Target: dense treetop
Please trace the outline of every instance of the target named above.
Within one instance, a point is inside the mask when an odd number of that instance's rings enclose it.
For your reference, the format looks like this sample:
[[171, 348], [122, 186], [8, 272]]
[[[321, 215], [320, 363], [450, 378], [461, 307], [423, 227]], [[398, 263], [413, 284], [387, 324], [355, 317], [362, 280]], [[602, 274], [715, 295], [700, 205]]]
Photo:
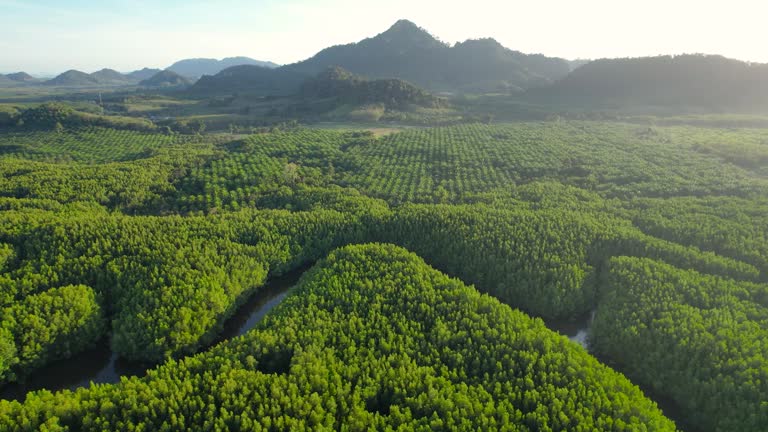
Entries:
[[604, 292], [605, 296], [595, 320], [592, 342], [596, 351], [609, 357], [629, 371], [631, 376], [649, 384], [654, 390], [670, 395], [683, 410], [690, 422], [704, 430], [727, 431], [762, 431], [768, 423], [768, 348], [768, 285], [749, 284], [683, 270], [655, 261], [623, 257], [611, 260]]
[[55, 429], [62, 430], [189, 430], [276, 429], [309, 430], [433, 429], [542, 431], [575, 430], [623, 430], [675, 431], [674, 424], [621, 375], [601, 365], [581, 348], [546, 329], [540, 320], [534, 320], [428, 267], [416, 256], [393, 246], [369, 245], [343, 248], [331, 254], [306, 275], [290, 297], [258, 329], [198, 356], [165, 364], [142, 379], [130, 379], [77, 392], [41, 393], [30, 396], [24, 404], [0, 402], [0, 422], [16, 430]]

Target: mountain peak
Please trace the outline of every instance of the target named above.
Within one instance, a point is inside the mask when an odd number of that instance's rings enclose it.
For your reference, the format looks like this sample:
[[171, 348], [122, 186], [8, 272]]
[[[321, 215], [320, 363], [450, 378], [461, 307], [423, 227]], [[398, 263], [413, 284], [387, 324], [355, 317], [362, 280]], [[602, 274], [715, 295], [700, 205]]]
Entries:
[[358, 42], [334, 46], [321, 51], [311, 58], [295, 64], [286, 66], [281, 69], [309, 76], [315, 76], [331, 66], [337, 65], [358, 76], [370, 79], [381, 79], [398, 78], [429, 89], [455, 89], [461, 91], [481, 92], [486, 90], [496, 92], [499, 88], [510, 89], [525, 89], [560, 79], [570, 71], [570, 66], [565, 60], [540, 56], [527, 56], [503, 47], [497, 40], [483, 39], [459, 44], [456, 48], [441, 41], [409, 20], [399, 20], [386, 31]]
[[381, 35], [385, 36], [406, 35], [406, 37], [410, 37], [419, 36], [434, 40], [434, 37], [425, 30], [413, 22], [405, 19], [399, 20]]
[[445, 45], [434, 37], [428, 32], [414, 23], [408, 20], [403, 19], [398, 21], [386, 31], [369, 40], [376, 42], [394, 46], [398, 46], [403, 49], [414, 48], [430, 49], [444, 47]]
[[412, 21], [405, 19], [399, 19], [394, 25], [390, 27], [389, 31], [415, 30], [423, 30], [417, 25]]

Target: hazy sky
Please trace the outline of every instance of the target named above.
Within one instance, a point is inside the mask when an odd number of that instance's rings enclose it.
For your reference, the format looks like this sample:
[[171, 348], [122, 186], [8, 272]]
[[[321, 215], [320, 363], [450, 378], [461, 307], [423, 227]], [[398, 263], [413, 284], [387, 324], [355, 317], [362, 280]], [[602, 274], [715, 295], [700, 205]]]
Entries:
[[505, 0], [476, 0], [459, 2], [451, 0], [249, 0], [95, 0], [0, 0], [0, 72], [24, 71], [51, 74], [73, 68], [90, 72], [106, 67], [127, 71], [143, 67], [166, 67], [181, 58], [242, 56], [288, 64], [303, 59], [330, 45], [353, 42], [383, 32], [399, 18], [410, 19], [442, 40], [452, 43], [470, 38], [494, 37], [507, 47], [521, 51], [570, 58], [622, 57], [693, 52], [720, 54], [744, 60], [768, 62], [768, 27], [765, 23], [768, 9], [763, 0]]

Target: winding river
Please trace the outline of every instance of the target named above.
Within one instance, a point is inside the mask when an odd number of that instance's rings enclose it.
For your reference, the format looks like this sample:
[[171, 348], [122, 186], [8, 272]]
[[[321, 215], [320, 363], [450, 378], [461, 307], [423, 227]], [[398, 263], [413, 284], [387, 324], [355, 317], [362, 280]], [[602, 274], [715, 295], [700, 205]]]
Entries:
[[[96, 347], [80, 353], [68, 359], [52, 363], [36, 371], [23, 383], [13, 383], [0, 388], [0, 398], [5, 399], [23, 401], [27, 392], [44, 389], [55, 391], [67, 389], [72, 390], [89, 386], [93, 383], [118, 383], [121, 377], [142, 376], [150, 369], [157, 365], [126, 361], [111, 351], [108, 341], [105, 337]], [[285, 275], [271, 279], [237, 310], [236, 314], [226, 321], [220, 334], [214, 342], [200, 351], [204, 351], [222, 341], [245, 334], [259, 323], [269, 311], [282, 302], [288, 292], [311, 266], [304, 266]], [[594, 312], [574, 321], [546, 322], [548, 327], [587, 349], [589, 329], [594, 318]], [[645, 394], [657, 402], [667, 416], [675, 420], [679, 427], [689, 432], [697, 432], [696, 428], [682, 420], [681, 411], [674, 402], [643, 387]], [[610, 359], [599, 359], [605, 363], [611, 365]]]
[[[142, 376], [151, 368], [157, 365], [124, 360], [111, 351], [108, 338], [104, 338], [93, 348], [79, 353], [68, 359], [57, 361], [37, 370], [23, 383], [8, 384], [0, 389], [0, 398], [23, 401], [27, 392], [44, 389], [55, 391], [67, 389], [72, 390], [89, 386], [93, 383], [118, 383], [121, 377]], [[226, 321], [220, 334], [210, 346], [200, 349], [203, 351], [218, 343], [244, 334], [257, 325], [269, 311], [282, 302], [291, 287], [295, 285], [310, 266], [304, 266], [283, 276], [271, 279], [237, 310], [236, 314]], [[587, 316], [573, 322], [559, 322], [547, 323], [549, 328], [566, 336], [571, 340], [587, 348], [587, 337], [591, 316]]]
[[[12, 383], [0, 388], [0, 398], [5, 399], [23, 401], [27, 392], [44, 389], [55, 391], [67, 389], [72, 390], [89, 386], [93, 383], [118, 383], [121, 377], [142, 376], [151, 368], [157, 365], [124, 360], [111, 351], [108, 338], [104, 338], [95, 347], [77, 354], [68, 359], [57, 361], [37, 370], [22, 383]], [[244, 334], [258, 324], [270, 310], [282, 302], [290, 289], [311, 266], [304, 266], [282, 276], [271, 279], [237, 310], [235, 314], [225, 322], [221, 333], [211, 345], [202, 349], [203, 351], [218, 343]], [[587, 348], [587, 337], [591, 316], [587, 316], [573, 322], [559, 322], [547, 323], [548, 327], [566, 336], [571, 340]]]
[[[5, 399], [23, 401], [27, 392], [44, 389], [55, 391], [67, 389], [73, 390], [84, 387], [88, 387], [93, 383], [118, 383], [121, 377], [142, 376], [150, 369], [157, 365], [144, 363], [127, 361], [111, 351], [108, 338], [104, 338], [93, 348], [79, 353], [68, 359], [57, 361], [37, 370], [23, 383], [13, 383], [0, 388], [0, 398]], [[282, 301], [287, 296], [289, 288], [295, 285], [309, 266], [304, 266], [283, 276], [272, 278], [243, 304], [231, 318], [226, 321], [222, 331], [213, 344], [201, 350], [201, 352], [220, 342], [244, 334], [258, 324], [268, 312]]]
[[[23, 401], [27, 392], [44, 389], [55, 391], [67, 389], [72, 390], [89, 386], [93, 383], [118, 383], [121, 377], [142, 376], [155, 365], [128, 361], [120, 358], [109, 348], [109, 342], [106, 337], [95, 347], [75, 355], [68, 359], [55, 362], [37, 370], [23, 383], [13, 383], [0, 388], [0, 398], [5, 399]], [[304, 266], [283, 276], [271, 279], [237, 310], [236, 314], [226, 321], [220, 334], [214, 342], [200, 351], [204, 351], [222, 341], [245, 334], [259, 323], [269, 311], [282, 302], [291, 288], [310, 267]], [[590, 326], [594, 316], [594, 312], [575, 321], [563, 322], [546, 322], [548, 327], [588, 349], [588, 335]], [[678, 408], [670, 401], [644, 389], [648, 395], [658, 402], [666, 414], [679, 422], [680, 417]], [[695, 429], [683, 423], [690, 432]]]

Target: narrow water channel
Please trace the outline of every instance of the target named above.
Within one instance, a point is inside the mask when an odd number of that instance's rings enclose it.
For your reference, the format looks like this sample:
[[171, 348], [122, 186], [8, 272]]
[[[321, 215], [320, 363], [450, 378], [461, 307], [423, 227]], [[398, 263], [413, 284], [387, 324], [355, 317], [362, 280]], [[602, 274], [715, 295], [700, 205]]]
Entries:
[[595, 315], [595, 311], [592, 312], [579, 318], [579, 319], [571, 321], [560, 321], [546, 322], [546, 326], [551, 330], [559, 333], [567, 337], [572, 341], [577, 343], [589, 351], [588, 339], [590, 328]]
[[[55, 362], [38, 370], [23, 383], [15, 383], [7, 385], [0, 389], [0, 398], [23, 401], [27, 392], [44, 389], [52, 391], [88, 387], [93, 383], [118, 383], [121, 377], [142, 376], [150, 369], [156, 365], [131, 362], [120, 358], [110, 350], [108, 340], [104, 339], [94, 348], [80, 353], [68, 359]], [[226, 321], [220, 334], [210, 346], [200, 350], [204, 351], [221, 342], [244, 334], [257, 325], [269, 311], [282, 302], [290, 289], [311, 266], [304, 266], [285, 275], [271, 279], [243, 304], [231, 318]], [[574, 321], [555, 321], [546, 323], [548, 328], [565, 336], [589, 350], [588, 339], [590, 328], [596, 312], [592, 312]], [[667, 417], [675, 421], [680, 429], [689, 432], [699, 432], [698, 428], [685, 421], [680, 409], [673, 401], [646, 388], [642, 388], [645, 394], [657, 403]], [[616, 369], [609, 359], [599, 358], [600, 361]]]
[[[579, 344], [586, 349], [602, 363], [621, 373], [622, 368], [610, 359], [598, 355], [590, 350], [588, 339], [591, 327], [595, 317], [596, 311], [594, 311], [574, 321], [558, 321], [546, 322], [547, 327], [551, 330], [555, 331], [569, 338], [570, 340]], [[655, 402], [662, 411], [665, 416], [675, 422], [677, 427], [680, 432], [703, 432], [700, 428], [691, 423], [685, 416], [683, 411], [673, 399], [657, 392], [648, 387], [631, 380], [634, 383], [639, 387], [647, 397]]]
[[[43, 389], [55, 391], [88, 387], [93, 383], [118, 383], [121, 377], [142, 376], [150, 369], [157, 365], [124, 360], [110, 350], [109, 342], [106, 337], [93, 348], [79, 353], [68, 359], [57, 361], [37, 370], [22, 383], [12, 383], [0, 388], [0, 398], [4, 399], [23, 401], [28, 392]], [[295, 285], [309, 266], [305, 266], [280, 277], [272, 278], [243, 304], [232, 317], [225, 322], [223, 329], [212, 346], [224, 340], [245, 334], [264, 318], [266, 314], [286, 297], [290, 288]]]
[[[52, 363], [36, 371], [22, 383], [13, 383], [0, 388], [0, 398], [23, 401], [27, 392], [44, 389], [51, 391], [88, 387], [93, 383], [118, 383], [121, 377], [142, 376], [151, 368], [157, 365], [129, 361], [121, 358], [110, 350], [108, 338], [104, 338], [96, 347], [77, 354], [70, 358]], [[309, 266], [304, 266], [283, 276], [271, 279], [262, 287], [225, 322], [222, 331], [213, 343], [203, 351], [218, 343], [244, 334], [258, 324], [270, 310], [282, 302], [291, 287], [295, 285]], [[588, 349], [587, 339], [589, 327], [594, 316], [594, 312], [575, 321], [546, 323], [549, 328], [566, 336], [571, 340]]]

